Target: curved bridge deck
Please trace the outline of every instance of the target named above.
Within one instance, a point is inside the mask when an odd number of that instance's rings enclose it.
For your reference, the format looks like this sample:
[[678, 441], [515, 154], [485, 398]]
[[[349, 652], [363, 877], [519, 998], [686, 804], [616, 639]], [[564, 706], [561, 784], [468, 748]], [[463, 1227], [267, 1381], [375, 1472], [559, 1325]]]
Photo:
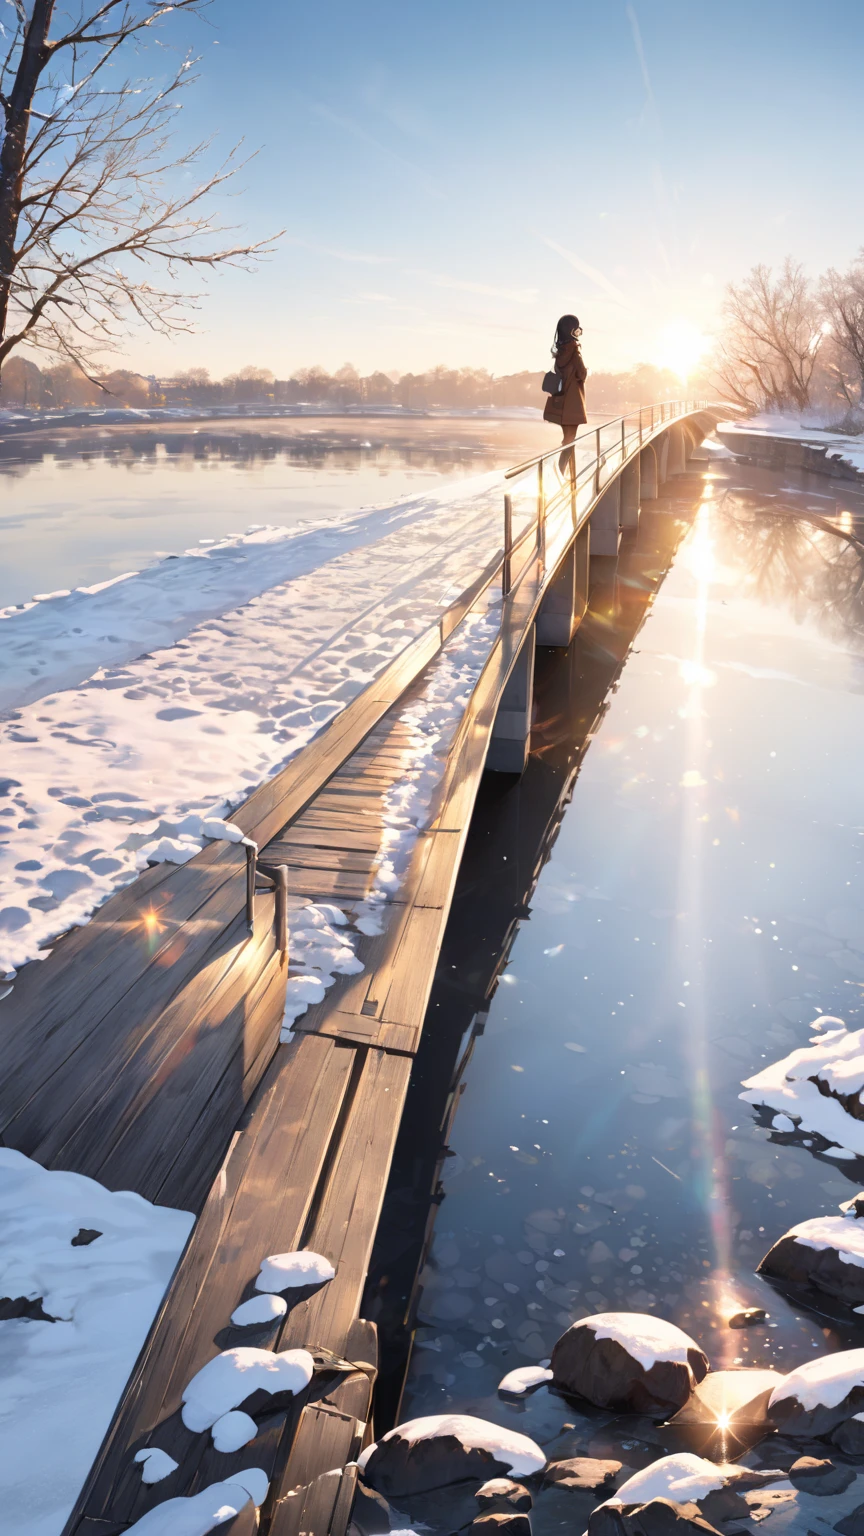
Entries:
[[[399, 886], [388, 894], [382, 933], [358, 939], [362, 972], [341, 978], [279, 1044], [288, 969], [269, 892], [254, 896], [255, 933], [247, 934], [245, 850], [218, 843], [179, 869], [161, 864], [111, 899], [87, 926], [57, 944], [48, 961], [28, 968], [0, 1009], [0, 1129], [4, 1141], [51, 1167], [66, 1168], [201, 1213], [67, 1531], [114, 1536], [167, 1498], [194, 1493], [250, 1466], [264, 1469], [271, 1487], [259, 1516], [250, 1503], [229, 1528], [281, 1536], [345, 1530], [353, 1494], [353, 1459], [370, 1436], [377, 1349], [374, 1326], [358, 1316], [393, 1150], [477, 789], [485, 768], [519, 773], [528, 751], [535, 642], [567, 646], [586, 607], [591, 562], [616, 556], [623, 528], [637, 526], [640, 501], [653, 499], [721, 414], [704, 405], [679, 404], [641, 412], [584, 436], [560, 473], [557, 451], [510, 472], [510, 485], [532, 514], [514, 539], [508, 515], [504, 543], [468, 590], [282, 773], [254, 793], [234, 818], [270, 866], [287, 865], [290, 894], [350, 907], [367, 897], [381, 853], [384, 796], [410, 768], [412, 743], [403, 713], [424, 691], [434, 659], [467, 615], [483, 611], [497, 621], [489, 651], [447, 756], [431, 816], [419, 832]], [[319, 1367], [307, 1393], [287, 1404], [256, 1403], [257, 1436], [241, 1451], [225, 1455], [181, 1424], [181, 1393], [193, 1374], [222, 1348], [309, 1348]], [[230, 1314], [248, 1295], [265, 1256], [304, 1246], [327, 1255], [337, 1277], [314, 1293], [298, 1293], [285, 1317], [263, 1327], [232, 1328]], [[160, 1446], [179, 1464], [158, 1484], [144, 1485], [133, 1455], [144, 1446]]]

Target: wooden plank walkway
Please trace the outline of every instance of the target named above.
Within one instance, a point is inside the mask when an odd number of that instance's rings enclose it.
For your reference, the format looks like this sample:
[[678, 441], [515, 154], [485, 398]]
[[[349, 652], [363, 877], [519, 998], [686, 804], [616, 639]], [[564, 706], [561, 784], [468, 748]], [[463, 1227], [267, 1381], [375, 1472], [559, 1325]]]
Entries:
[[[433, 814], [417, 838], [406, 876], [387, 906], [383, 934], [359, 939], [363, 974], [339, 978], [323, 1002], [298, 1020], [290, 1043], [277, 1045], [286, 971], [274, 941], [268, 895], [257, 899], [263, 917], [252, 940], [242, 930], [244, 872], [240, 850], [228, 844], [211, 848], [178, 871], [155, 870], [106, 905], [91, 926], [61, 946], [72, 993], [82, 998], [82, 1020], [70, 1035], [56, 992], [35, 974], [15, 1001], [28, 1041], [18, 1046], [9, 1082], [0, 1085], [0, 1127], [5, 1140], [50, 1166], [76, 1166], [112, 1187], [135, 1187], [164, 1203], [185, 1204], [202, 1212], [66, 1533], [115, 1535], [167, 1498], [192, 1493], [248, 1467], [262, 1467], [271, 1479], [260, 1527], [272, 1536], [345, 1531], [355, 1475], [345, 1465], [369, 1439], [377, 1348], [374, 1328], [358, 1315], [389, 1168], [458, 869], [499, 703], [550, 576], [574, 535], [564, 514], [547, 529], [546, 553], [524, 542], [519, 582], [502, 604], [501, 626], [450, 751]], [[383, 798], [410, 761], [411, 735], [401, 716], [443, 640], [494, 576], [495, 562], [434, 630], [423, 636], [284, 773], [254, 794], [234, 819], [264, 848], [263, 861], [288, 864], [291, 894], [351, 906], [368, 896], [381, 843]], [[305, 1395], [287, 1404], [263, 1398], [251, 1404], [259, 1432], [240, 1453], [216, 1454], [208, 1436], [186, 1431], [179, 1414], [182, 1389], [218, 1350], [240, 1343], [272, 1349], [305, 1346], [321, 1367]], [[230, 1314], [249, 1295], [266, 1254], [309, 1247], [331, 1259], [336, 1278], [313, 1294], [298, 1294], [286, 1317], [263, 1329], [232, 1329]], [[178, 1462], [177, 1470], [155, 1486], [142, 1485], [133, 1454], [145, 1446], [160, 1446]], [[249, 1508], [229, 1528], [238, 1532], [257, 1528]], [[159, 926], [142, 924], [142, 899], [152, 901]]]

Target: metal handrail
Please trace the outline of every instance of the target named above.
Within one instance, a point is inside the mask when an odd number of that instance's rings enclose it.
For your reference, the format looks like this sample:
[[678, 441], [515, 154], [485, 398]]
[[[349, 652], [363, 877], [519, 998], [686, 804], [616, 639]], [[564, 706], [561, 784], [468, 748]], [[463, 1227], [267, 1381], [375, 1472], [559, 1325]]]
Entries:
[[655, 428], [679, 417], [709, 408], [713, 402], [705, 400], [683, 400], [640, 407], [635, 410], [607, 420], [596, 425], [586, 426], [586, 430], [575, 438], [572, 444], [556, 446], [513, 467], [505, 473], [505, 479], [509, 480], [532, 468], [558, 456], [569, 447], [577, 448], [590, 435], [596, 435], [621, 423], [623, 439], [624, 423], [637, 417], [640, 433], [646, 412], [650, 417], [649, 432], [653, 432]]

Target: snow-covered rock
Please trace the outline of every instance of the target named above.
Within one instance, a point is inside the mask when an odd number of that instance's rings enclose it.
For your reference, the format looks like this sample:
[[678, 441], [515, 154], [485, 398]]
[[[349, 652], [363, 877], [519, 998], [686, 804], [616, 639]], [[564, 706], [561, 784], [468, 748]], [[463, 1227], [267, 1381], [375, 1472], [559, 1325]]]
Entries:
[[[695, 1520], [707, 1521], [712, 1526], [732, 1519], [747, 1518], [749, 1511], [744, 1495], [769, 1483], [785, 1480], [786, 1474], [779, 1470], [755, 1470], [733, 1464], [715, 1464], [692, 1453], [686, 1452], [664, 1457], [638, 1472], [622, 1484], [614, 1495], [601, 1507], [607, 1510], [623, 1512], [627, 1536], [661, 1536], [668, 1523], [675, 1529], [681, 1519], [691, 1523]], [[676, 1508], [683, 1507], [684, 1514], [670, 1519], [667, 1511], [653, 1511], [649, 1518], [643, 1517], [643, 1509], [659, 1500], [672, 1502]]]
[[633, 1313], [603, 1313], [577, 1321], [559, 1338], [553, 1350], [551, 1362], [554, 1383], [560, 1390], [583, 1397], [599, 1407], [664, 1416], [682, 1407], [710, 1367], [707, 1357], [693, 1339], [675, 1326], [652, 1315]]
[[676, 1425], [694, 1424], [715, 1425], [722, 1429], [736, 1423], [740, 1425], [751, 1425], [765, 1421], [768, 1401], [772, 1391], [782, 1383], [784, 1376], [775, 1370], [754, 1368], [711, 1372], [697, 1385], [688, 1401], [672, 1420]]
[[483, 1513], [497, 1510], [524, 1513], [532, 1509], [533, 1501], [531, 1493], [524, 1485], [507, 1478], [495, 1478], [487, 1481], [476, 1491], [475, 1497]]
[[154, 1205], [133, 1192], [113, 1192], [77, 1173], [47, 1170], [17, 1151], [0, 1147], [0, 1297], [41, 1303], [42, 1319], [0, 1321], [0, 1526], [19, 1536], [36, 1536], [61, 1531], [101, 1442], [193, 1224], [192, 1214]]
[[231, 1479], [213, 1484], [194, 1495], [169, 1499], [151, 1509], [128, 1529], [128, 1536], [204, 1536], [212, 1530], [231, 1521], [251, 1500], [258, 1508], [264, 1502], [270, 1485], [266, 1475], [261, 1468], [252, 1468], [233, 1474]]
[[542, 1470], [546, 1462], [543, 1452], [531, 1439], [512, 1430], [475, 1417], [462, 1415], [431, 1415], [406, 1422], [390, 1431], [378, 1442], [367, 1448], [358, 1459], [365, 1480], [388, 1499], [417, 1494], [473, 1479], [484, 1482], [496, 1476], [526, 1477]]
[[758, 1272], [797, 1286], [807, 1286], [854, 1306], [864, 1303], [864, 1223], [844, 1216], [834, 1217], [824, 1216], [806, 1220], [795, 1225], [771, 1248], [758, 1266]]
[[279, 1293], [289, 1289], [323, 1283], [334, 1278], [335, 1269], [331, 1262], [321, 1255], [307, 1250], [270, 1255], [262, 1263], [254, 1285], [258, 1292]]
[[864, 1348], [838, 1352], [809, 1361], [786, 1376], [781, 1384], [774, 1389], [769, 1400], [767, 1412], [769, 1420], [787, 1437], [825, 1437], [864, 1407]]
[[469, 1533], [474, 1533], [474, 1536], [532, 1536], [532, 1526], [527, 1513], [509, 1509], [484, 1510], [477, 1515], [468, 1528]]
[[194, 1432], [210, 1429], [215, 1423], [258, 1391], [273, 1395], [296, 1395], [308, 1385], [314, 1372], [314, 1363], [310, 1354], [303, 1349], [291, 1349], [279, 1353], [248, 1347], [236, 1347], [222, 1352], [202, 1367], [187, 1385], [183, 1393], [182, 1419], [187, 1428]]
[[817, 1496], [832, 1496], [843, 1492], [855, 1481], [856, 1473], [852, 1467], [834, 1464], [831, 1460], [805, 1456], [798, 1459], [791, 1467], [788, 1474], [789, 1480], [796, 1489]]
[[635, 1506], [625, 1511], [618, 1506], [607, 1504], [599, 1505], [588, 1517], [587, 1536], [718, 1536], [716, 1529], [702, 1514], [695, 1503], [679, 1503], [660, 1496], [640, 1506]]
[[857, 1413], [837, 1427], [831, 1435], [831, 1441], [845, 1454], [856, 1458], [864, 1457], [864, 1413]]
[[792, 1121], [795, 1130], [820, 1136], [852, 1156], [864, 1156], [864, 1106], [861, 1095], [864, 1084], [864, 1030], [847, 1031], [842, 1020], [824, 1017], [810, 1026], [821, 1030], [809, 1046], [798, 1049], [743, 1082], [742, 1100], [786, 1114]]
[[507, 1373], [498, 1384], [498, 1391], [510, 1396], [521, 1396], [552, 1380], [552, 1370], [537, 1366], [527, 1366], [517, 1368]]
[[608, 1503], [623, 1505], [639, 1505], [658, 1497], [664, 1497], [679, 1503], [695, 1502], [711, 1491], [725, 1487], [727, 1469], [723, 1465], [710, 1462], [692, 1453], [686, 1452], [664, 1457], [637, 1472], [623, 1483]]

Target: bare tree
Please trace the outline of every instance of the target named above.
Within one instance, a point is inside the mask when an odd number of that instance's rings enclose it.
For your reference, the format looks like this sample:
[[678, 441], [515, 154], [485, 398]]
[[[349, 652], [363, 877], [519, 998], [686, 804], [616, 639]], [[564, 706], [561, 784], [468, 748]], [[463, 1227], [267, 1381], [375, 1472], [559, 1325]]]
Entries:
[[825, 320], [829, 329], [825, 363], [841, 395], [850, 407], [864, 405], [864, 249], [846, 272], [841, 273], [832, 268], [822, 277], [819, 296]]
[[[0, 62], [0, 105], [4, 114], [0, 152], [0, 365], [20, 345], [42, 348], [91, 372], [94, 357], [118, 349], [120, 337], [138, 322], [160, 334], [191, 330], [196, 297], [179, 282], [184, 271], [247, 263], [272, 244], [223, 244], [226, 231], [207, 213], [212, 194], [234, 175], [238, 167], [233, 151], [220, 168], [189, 188], [188, 173], [209, 147], [209, 140], [178, 153], [172, 147], [179, 99], [193, 77], [194, 59], [187, 54], [161, 79], [119, 73], [140, 56], [144, 42], [160, 43], [158, 24], [175, 11], [201, 12], [209, 0], [83, 0], [79, 8], [66, 10], [48, 0], [11, 0], [17, 20]], [[147, 274], [155, 265], [163, 275], [155, 287]], [[167, 53], [159, 48], [160, 74]]]
[[802, 267], [788, 258], [776, 279], [765, 265], [757, 265], [740, 285], [729, 284], [723, 306], [724, 325], [715, 362], [718, 383], [728, 398], [750, 410], [758, 409], [807, 408], [810, 397], [810, 386], [824, 334], [820, 311]]

